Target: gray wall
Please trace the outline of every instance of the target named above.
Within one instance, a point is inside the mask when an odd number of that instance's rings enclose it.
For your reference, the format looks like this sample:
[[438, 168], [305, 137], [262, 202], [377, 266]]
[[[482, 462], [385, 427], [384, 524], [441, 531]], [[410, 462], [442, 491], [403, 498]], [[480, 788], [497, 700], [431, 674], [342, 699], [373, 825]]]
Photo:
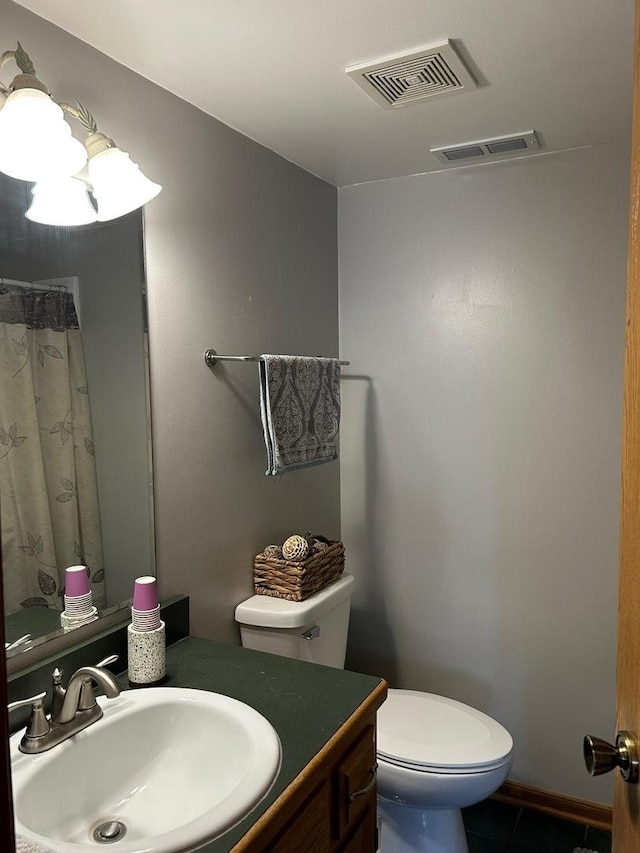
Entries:
[[183, 592], [192, 596], [192, 629], [196, 635], [238, 642], [233, 616], [234, 605], [251, 593], [253, 555], [263, 546], [300, 529], [339, 535], [339, 467], [337, 463], [288, 475], [278, 482], [264, 476], [266, 464], [258, 407], [257, 366], [228, 364], [210, 372], [201, 356], [208, 346], [227, 353], [285, 352], [332, 355], [338, 350], [337, 289], [336, 190], [7, 0], [0, 0], [4, 44], [9, 46], [19, 38], [33, 60], [38, 73], [60, 100], [80, 99], [95, 115], [99, 126], [155, 180], [163, 184], [163, 192], [145, 210], [156, 509], [158, 576], [163, 597]]
[[343, 538], [358, 582], [348, 664], [388, 675], [392, 685], [441, 693], [476, 706], [501, 721], [513, 734], [516, 746], [512, 778], [590, 800], [609, 800], [611, 780], [590, 780], [582, 765], [581, 738], [587, 731], [609, 737], [614, 731], [614, 684], [620, 452], [629, 150], [612, 145], [351, 187], [339, 191], [340, 316], [342, 349], [361, 378], [343, 382], [342, 483]]

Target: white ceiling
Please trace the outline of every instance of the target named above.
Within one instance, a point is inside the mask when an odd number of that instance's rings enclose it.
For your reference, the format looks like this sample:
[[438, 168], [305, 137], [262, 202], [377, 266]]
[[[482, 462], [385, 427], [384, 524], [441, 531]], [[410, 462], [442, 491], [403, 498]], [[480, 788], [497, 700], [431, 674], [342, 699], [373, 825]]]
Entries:
[[[535, 129], [545, 150], [558, 150], [630, 138], [634, 0], [179, 0], [110, 0], [104, 3], [79, 0], [17, 0], [23, 5], [166, 89], [337, 186], [443, 168], [428, 148]], [[433, 44], [448, 38], [453, 39], [480, 85], [477, 90], [392, 111], [382, 109], [345, 75], [344, 67]]]

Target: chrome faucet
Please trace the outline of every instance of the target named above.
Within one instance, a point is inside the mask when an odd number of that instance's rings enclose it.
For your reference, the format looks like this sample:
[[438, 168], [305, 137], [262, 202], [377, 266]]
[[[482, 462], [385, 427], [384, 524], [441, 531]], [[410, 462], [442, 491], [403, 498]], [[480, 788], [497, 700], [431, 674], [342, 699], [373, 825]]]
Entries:
[[8, 704], [8, 711], [31, 705], [32, 711], [26, 731], [19, 745], [20, 751], [27, 754], [39, 754], [50, 749], [94, 723], [103, 716], [102, 708], [98, 704], [93, 693], [92, 682], [96, 682], [108, 698], [116, 698], [120, 693], [120, 687], [114, 676], [103, 667], [115, 661], [118, 656], [112, 656], [102, 661], [97, 665], [81, 667], [70, 677], [66, 691], [62, 686], [62, 672], [57, 668], [53, 674], [54, 694], [51, 716], [47, 718], [43, 708], [46, 693]]

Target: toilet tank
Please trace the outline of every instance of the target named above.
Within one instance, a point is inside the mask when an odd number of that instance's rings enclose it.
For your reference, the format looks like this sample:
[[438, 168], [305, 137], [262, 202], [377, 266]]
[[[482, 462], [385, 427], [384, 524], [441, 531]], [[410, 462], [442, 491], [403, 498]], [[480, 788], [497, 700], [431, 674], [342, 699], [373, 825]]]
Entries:
[[248, 648], [343, 669], [345, 660], [351, 597], [355, 589], [355, 579], [345, 572], [338, 580], [301, 602], [296, 602], [263, 595], [255, 595], [238, 605], [235, 612], [235, 619], [240, 625], [242, 645]]

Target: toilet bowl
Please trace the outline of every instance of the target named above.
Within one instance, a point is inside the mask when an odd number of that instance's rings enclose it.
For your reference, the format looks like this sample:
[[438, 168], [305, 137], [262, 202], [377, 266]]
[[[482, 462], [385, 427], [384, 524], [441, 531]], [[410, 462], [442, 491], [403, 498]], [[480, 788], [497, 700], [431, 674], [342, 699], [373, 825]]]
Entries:
[[380, 846], [382, 853], [467, 853], [468, 849], [460, 809], [489, 797], [505, 780], [510, 769], [513, 745], [511, 736], [500, 724], [483, 713], [460, 702], [433, 694], [415, 691], [390, 689], [388, 698], [378, 713], [378, 810], [381, 821]]
[[[380, 823], [380, 853], [469, 853], [460, 810], [490, 796], [505, 780], [510, 769], [513, 744], [511, 736], [500, 724], [485, 714], [460, 702], [433, 694], [410, 690], [390, 689], [387, 699], [378, 713], [377, 757], [378, 765], [378, 811]], [[240, 625], [243, 646], [276, 654], [340, 668], [344, 665], [351, 596], [355, 588], [354, 578], [346, 573], [331, 585], [300, 603], [257, 594], [238, 605], [234, 616]]]

